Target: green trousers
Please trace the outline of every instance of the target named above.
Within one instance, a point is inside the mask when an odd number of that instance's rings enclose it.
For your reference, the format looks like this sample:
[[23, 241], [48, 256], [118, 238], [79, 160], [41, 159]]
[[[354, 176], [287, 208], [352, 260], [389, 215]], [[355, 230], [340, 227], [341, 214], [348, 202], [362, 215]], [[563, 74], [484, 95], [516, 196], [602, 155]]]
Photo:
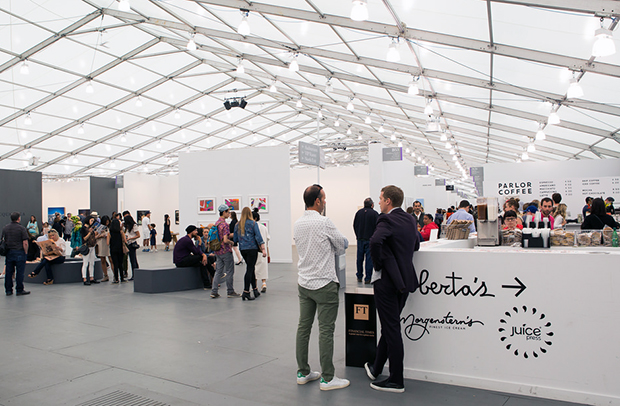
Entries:
[[335, 282], [331, 282], [318, 290], [308, 290], [298, 285], [299, 294], [300, 314], [296, 340], [296, 356], [298, 367], [298, 372], [301, 372], [304, 376], [310, 373], [311, 369], [308, 363], [308, 352], [309, 342], [313, 321], [314, 323], [315, 313], [318, 313], [319, 337], [319, 351], [322, 376], [325, 381], [331, 381], [334, 375], [333, 354], [333, 339], [339, 304], [339, 284]]

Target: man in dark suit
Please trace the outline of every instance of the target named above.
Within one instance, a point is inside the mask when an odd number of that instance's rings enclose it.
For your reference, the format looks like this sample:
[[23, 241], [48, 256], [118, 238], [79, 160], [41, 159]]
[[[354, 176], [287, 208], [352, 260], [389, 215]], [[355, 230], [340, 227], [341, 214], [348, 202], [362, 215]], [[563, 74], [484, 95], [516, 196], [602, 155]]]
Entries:
[[423, 211], [421, 202], [416, 200], [413, 205], [413, 211], [412, 215], [414, 216], [416, 220], [416, 224], [423, 224], [424, 213]]
[[[357, 278], [358, 282], [362, 282], [363, 277], [366, 284], [370, 284], [373, 270], [373, 263], [370, 254], [370, 238], [375, 231], [377, 219], [379, 215], [374, 209], [374, 201], [369, 197], [364, 200], [364, 207], [357, 212], [355, 216], [353, 225], [357, 241]], [[364, 278], [364, 257], [366, 262], [365, 265], [366, 276]]]
[[[404, 352], [400, 323], [400, 315], [410, 292], [414, 292], [418, 285], [418, 281], [413, 264], [414, 251], [418, 251], [420, 242], [415, 218], [405, 212], [401, 208], [405, 193], [399, 188], [390, 184], [381, 190], [379, 203], [382, 215], [378, 219], [376, 229], [370, 241], [370, 249], [375, 271], [372, 279], [376, 306], [381, 325], [381, 337], [377, 346], [376, 357], [373, 364], [366, 363], [365, 368], [368, 376], [373, 382], [369, 385], [376, 390], [400, 393], [404, 392], [403, 362]], [[389, 376], [386, 380], [375, 381], [389, 358]]]

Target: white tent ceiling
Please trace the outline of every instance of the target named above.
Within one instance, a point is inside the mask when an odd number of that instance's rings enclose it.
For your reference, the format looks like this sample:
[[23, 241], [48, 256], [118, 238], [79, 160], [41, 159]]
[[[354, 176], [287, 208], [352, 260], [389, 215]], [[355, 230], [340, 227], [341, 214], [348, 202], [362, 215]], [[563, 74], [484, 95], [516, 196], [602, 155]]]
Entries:
[[[46, 178], [70, 178], [78, 176], [115, 176], [132, 170], [158, 174], [177, 172], [178, 153], [208, 149], [291, 145], [291, 165], [297, 165], [297, 142], [315, 142], [319, 138], [331, 166], [367, 163], [367, 142], [402, 143], [409, 159], [431, 165], [436, 176], [461, 179], [461, 169], [493, 162], [515, 162], [532, 142], [536, 151], [528, 152], [531, 161], [620, 158], [620, 107], [617, 100], [620, 83], [620, 54], [592, 58], [595, 30], [601, 26], [615, 30], [620, 9], [619, 0], [434, 0], [368, 0], [369, 21], [352, 21], [350, 0], [266, 0], [260, 3], [240, 0], [129, 0], [131, 11], [120, 11], [118, 0], [7, 0], [0, 6], [0, 168], [41, 171]], [[570, 78], [577, 78], [585, 96], [567, 99]], [[224, 99], [244, 96], [247, 107], [225, 110]], [[441, 127], [440, 132], [427, 132], [428, 103]], [[251, 34], [244, 36], [236, 32], [244, 14], [247, 9]], [[398, 43], [400, 62], [386, 62], [389, 44]], [[556, 109], [562, 121], [556, 125], [547, 124], [550, 111]], [[408, 95], [408, 84], [416, 79], [420, 94]], [[539, 126], [545, 129], [546, 139], [533, 142]], [[300, 64], [298, 73], [288, 68], [294, 58]], [[198, 49], [186, 49], [192, 35]], [[241, 62], [246, 72], [236, 71]]]

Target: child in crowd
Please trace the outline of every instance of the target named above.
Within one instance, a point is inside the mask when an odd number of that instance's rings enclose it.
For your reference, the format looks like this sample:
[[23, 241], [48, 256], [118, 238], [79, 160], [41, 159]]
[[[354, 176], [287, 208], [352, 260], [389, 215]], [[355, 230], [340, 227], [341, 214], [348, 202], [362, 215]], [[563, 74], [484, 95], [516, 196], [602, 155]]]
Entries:
[[153, 223], [151, 223], [150, 226], [151, 227], [150, 232], [150, 248], [151, 252], [157, 252], [156, 239], [157, 232], [155, 231], [156, 225]]

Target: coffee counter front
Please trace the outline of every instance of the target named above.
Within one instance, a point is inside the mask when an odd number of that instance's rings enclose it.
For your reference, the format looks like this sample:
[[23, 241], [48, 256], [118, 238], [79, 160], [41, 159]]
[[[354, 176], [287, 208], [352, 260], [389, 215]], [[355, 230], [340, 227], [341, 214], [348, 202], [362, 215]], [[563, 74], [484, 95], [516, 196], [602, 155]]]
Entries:
[[414, 257], [414, 264], [421, 283], [420, 288], [410, 296], [401, 318], [405, 348], [405, 376], [409, 378], [596, 405], [620, 404], [620, 323], [617, 318], [620, 308], [620, 248], [527, 249], [503, 247], [475, 247], [475, 239], [455, 241], [441, 240], [424, 243]]

